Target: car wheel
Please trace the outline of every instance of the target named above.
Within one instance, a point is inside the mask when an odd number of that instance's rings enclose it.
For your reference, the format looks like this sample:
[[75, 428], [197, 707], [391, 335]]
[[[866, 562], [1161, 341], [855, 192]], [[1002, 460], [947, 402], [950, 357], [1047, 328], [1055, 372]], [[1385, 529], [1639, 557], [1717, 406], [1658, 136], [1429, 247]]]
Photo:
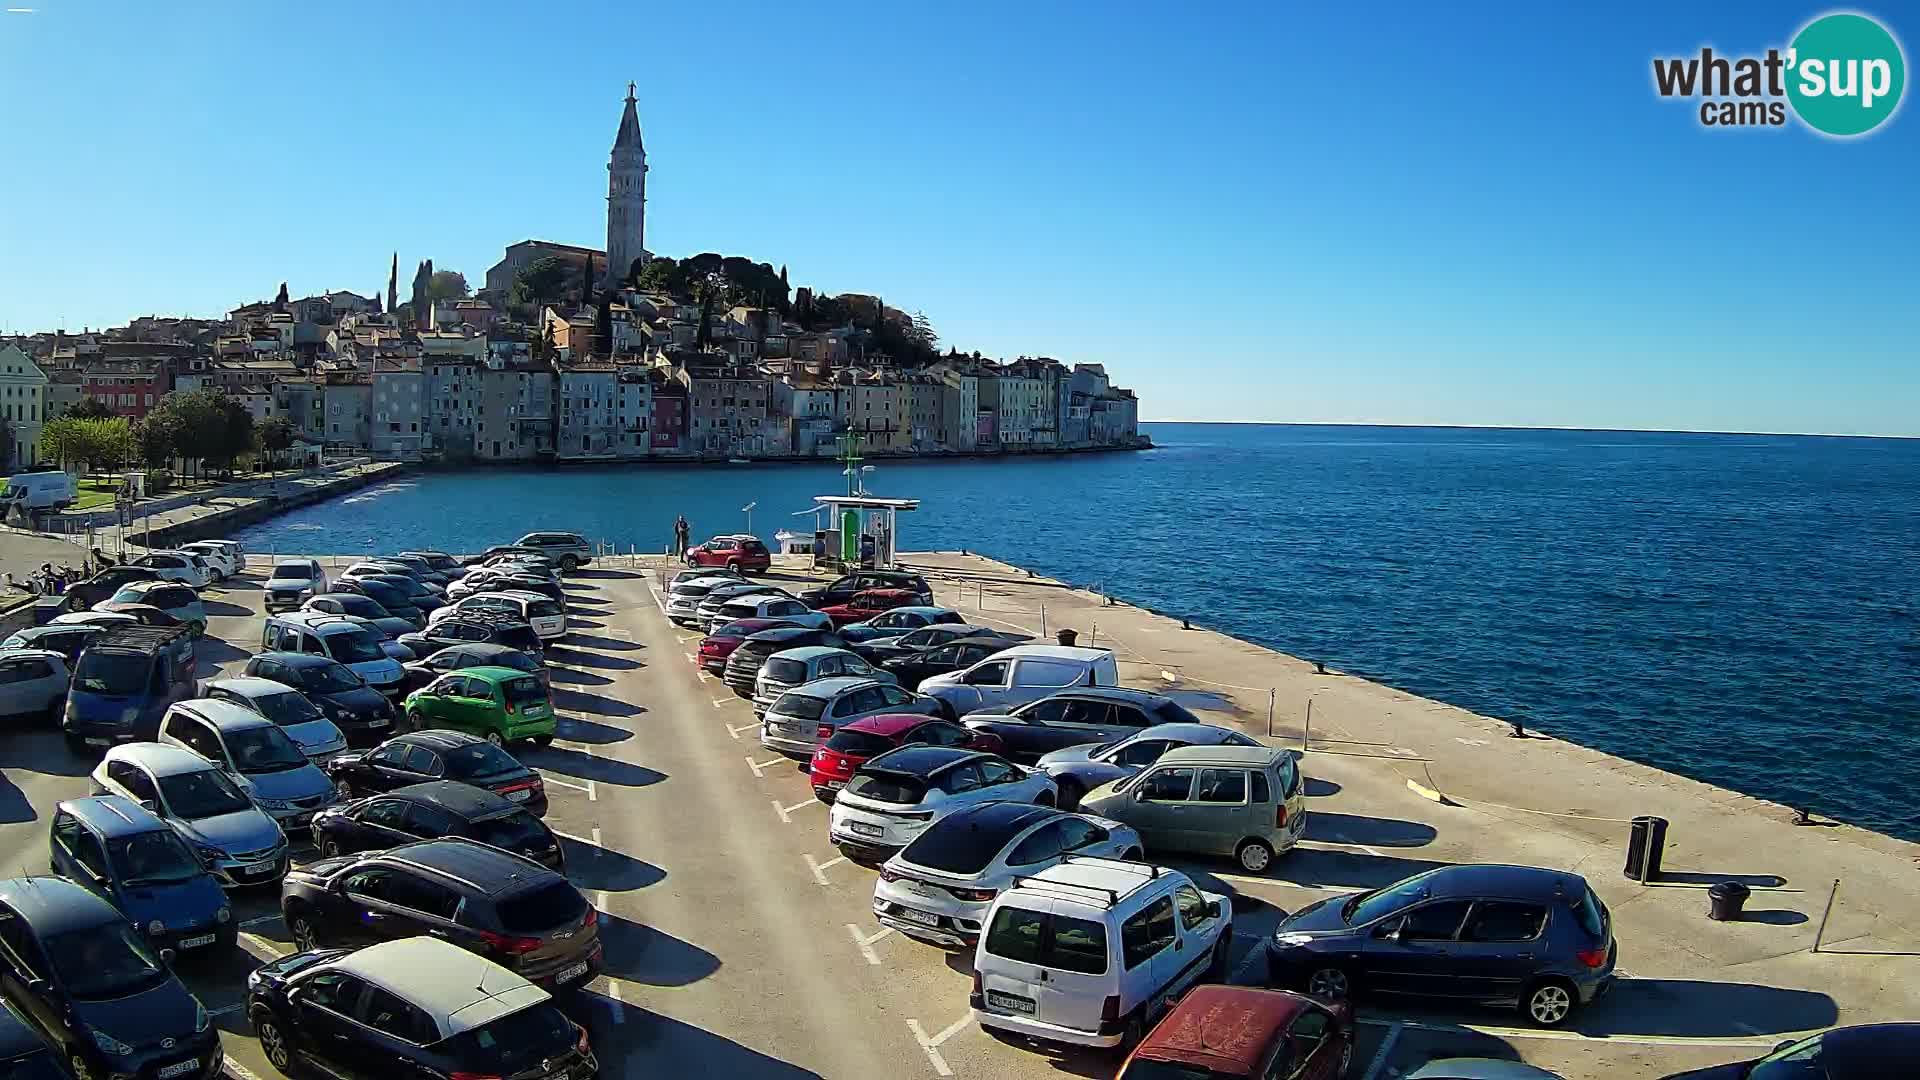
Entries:
[[485, 737], [487, 742], [494, 747], [504, 749], [506, 745], [506, 741], [500, 732], [496, 730], [487, 732]]
[[1274, 850], [1265, 840], [1251, 839], [1243, 842], [1236, 850], [1235, 857], [1239, 865], [1249, 873], [1264, 873], [1270, 866], [1274, 857]]
[[276, 1019], [269, 1015], [255, 1016], [255, 1031], [265, 1056], [276, 1069], [285, 1074], [291, 1074], [292, 1055], [290, 1046]]
[[341, 846], [338, 840], [328, 838], [322, 840], [318, 846], [318, 850], [323, 857], [336, 857], [342, 854]]
[[578, 568], [579, 564], [578, 560], [574, 555], [563, 555], [559, 562], [563, 573], [572, 573]]
[[1144, 1005], [1141, 1009], [1136, 1010], [1123, 1029], [1121, 1040], [1116, 1048], [1122, 1057], [1130, 1053], [1145, 1037]]
[[726, 563], [726, 569], [738, 573], [740, 570], [740, 563], [736, 560], [731, 560]]
[[1559, 980], [1551, 980], [1535, 984], [1528, 992], [1523, 1007], [1528, 1018], [1541, 1027], [1557, 1027], [1564, 1023], [1572, 1014], [1577, 1004], [1575, 993], [1571, 985]]
[[423, 729], [421, 720], [416, 710], [407, 710], [403, 715], [402, 721], [407, 732], [416, 732]]
[[316, 948], [317, 940], [315, 930], [308, 916], [303, 913], [294, 915], [288, 922], [289, 933], [298, 951], [308, 951]]
[[1070, 779], [1061, 779], [1056, 781], [1058, 793], [1057, 802], [1058, 807], [1063, 810], [1072, 810], [1077, 807], [1084, 793], [1080, 783]]
[[63, 714], [66, 700], [65, 695], [57, 695], [49, 703], [46, 709], [46, 717], [49, 722], [56, 725], [60, 722]]
[[1326, 967], [1313, 970], [1305, 982], [1305, 990], [1308, 995], [1330, 1003], [1345, 1000], [1352, 994], [1351, 980], [1345, 970], [1338, 967]]
[[540, 735], [534, 737], [530, 740], [536, 747], [545, 748], [550, 746], [554, 740], [554, 735]]

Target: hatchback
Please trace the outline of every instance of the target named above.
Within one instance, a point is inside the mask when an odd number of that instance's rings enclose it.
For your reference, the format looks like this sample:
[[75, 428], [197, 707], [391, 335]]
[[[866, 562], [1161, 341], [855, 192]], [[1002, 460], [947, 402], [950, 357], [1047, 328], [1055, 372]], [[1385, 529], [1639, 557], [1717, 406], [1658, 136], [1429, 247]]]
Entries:
[[1355, 1024], [1348, 1004], [1322, 1003], [1290, 992], [1208, 984], [1194, 988], [1151, 1030], [1129, 1056], [1115, 1080], [1237, 1080], [1241, 1078], [1286, 1078], [1290, 1080], [1341, 1080], [1347, 1075], [1355, 1046]]
[[886, 713], [915, 713], [938, 717], [941, 713], [938, 703], [869, 677], [845, 676], [816, 680], [779, 696], [762, 717], [761, 746], [787, 754], [807, 757], [840, 726], [871, 715]]
[[1051, 806], [1057, 798], [1051, 781], [991, 754], [948, 747], [907, 746], [884, 753], [863, 764], [832, 803], [829, 841], [855, 861], [883, 862], [909, 844], [937, 820], [964, 807], [991, 801], [1022, 802]]
[[696, 661], [702, 669], [716, 675], [723, 674], [728, 656], [749, 636], [760, 631], [793, 624], [779, 619], [746, 617], [718, 624], [699, 642], [696, 652]]
[[876, 589], [860, 592], [843, 604], [826, 605], [818, 610], [827, 615], [835, 627], [841, 627], [870, 620], [880, 614], [896, 608], [914, 604], [916, 597], [910, 590], [892, 589]]
[[947, 746], [998, 753], [998, 739], [973, 732], [951, 721], [919, 714], [889, 714], [870, 716], [839, 727], [815, 752], [810, 762], [810, 781], [817, 798], [830, 803], [838, 791], [844, 788], [859, 766], [875, 756], [904, 745]]
[[108, 567], [84, 581], [69, 585], [65, 592], [57, 597], [42, 597], [38, 604], [49, 604], [67, 613], [80, 611], [109, 597], [130, 581], [161, 580], [161, 575], [150, 567], [124, 564]]
[[210, 681], [203, 686], [203, 695], [210, 700], [226, 702], [260, 715], [280, 726], [309, 760], [321, 762], [346, 749], [346, 739], [340, 729], [298, 691], [274, 681], [260, 678], [238, 676]]
[[464, 837], [505, 850], [558, 870], [565, 860], [556, 835], [527, 809], [491, 791], [457, 781], [441, 780], [405, 787], [338, 806], [315, 817], [311, 831], [316, 848], [325, 856], [381, 849], [418, 839]]
[[491, 960], [434, 937], [420, 936], [382, 942], [357, 951], [331, 950], [300, 952], [276, 959], [249, 975], [247, 1011], [265, 1057], [285, 1076], [301, 1076], [309, 1063], [336, 1077], [404, 1076], [476, 1078], [525, 1076], [553, 1080], [590, 1080], [599, 1073], [586, 1030], [568, 1019], [543, 990]]
[[970, 712], [961, 718], [968, 727], [998, 735], [1016, 760], [1033, 760], [1049, 752], [1073, 746], [1104, 743], [1130, 735], [1150, 726], [1174, 723], [1200, 725], [1199, 719], [1172, 699], [1150, 692], [1113, 687], [1083, 687], [1061, 691], [1004, 712]]
[[[692, 621], [695, 629], [708, 632], [717, 621], [725, 621], [733, 616], [722, 617], [721, 612], [731, 602], [752, 597], [765, 597], [774, 598], [786, 596], [784, 592], [772, 586], [751, 582], [725, 582], [711, 588], [698, 604]], [[806, 623], [822, 629], [831, 628], [823, 620], [815, 619]], [[801, 611], [811, 614], [810, 610], [801, 605]]]
[[314, 612], [295, 612], [268, 616], [262, 630], [261, 646], [264, 651], [304, 653], [327, 657], [345, 665], [369, 687], [391, 698], [398, 698], [402, 673], [401, 663], [384, 649], [382, 634], [352, 617]]
[[1525, 1016], [1540, 1026], [1556, 1027], [1612, 987], [1617, 950], [1609, 911], [1579, 875], [1556, 870], [1504, 865], [1458, 865], [1438, 868], [1371, 892], [1316, 902], [1283, 919], [1268, 945], [1268, 975], [1273, 985], [1300, 988], [1322, 1000], [1341, 1000], [1356, 994], [1412, 996], [1517, 1006]]
[[[960, 623], [939, 623], [900, 633], [869, 637], [853, 642], [852, 647], [871, 662], [878, 663], [931, 649], [957, 639], [984, 634], [992, 635], [993, 631]], [[1006, 635], [1012, 645], [1014, 635]], [[1024, 635], [1018, 640], [1028, 640]]]
[[264, 606], [267, 612], [297, 608], [309, 597], [329, 592], [329, 579], [327, 573], [315, 559], [282, 559], [276, 560], [264, 585]]
[[0, 716], [30, 715], [54, 721], [59, 719], [65, 708], [72, 675], [65, 656], [49, 649], [8, 648], [0, 652]]
[[101, 610], [125, 610], [124, 605], [143, 604], [160, 609], [181, 623], [190, 627], [196, 637], [205, 633], [207, 616], [198, 592], [191, 586], [168, 580], [149, 582], [133, 582], [126, 585], [97, 607]]
[[[527, 623], [543, 643], [566, 636], [566, 613], [561, 603], [541, 594], [522, 590], [476, 593], [443, 610], [442, 619], [456, 612], [476, 611], [498, 613]], [[440, 621], [430, 617], [429, 623]]]
[[911, 603], [922, 605], [933, 605], [933, 591], [924, 577], [916, 573], [898, 570], [870, 569], [844, 575], [825, 586], [803, 592], [800, 598], [811, 606], [818, 608], [847, 602], [860, 592], [873, 589], [908, 589], [917, 597]]
[[752, 700], [756, 713], [763, 714], [786, 692], [816, 681], [841, 676], [856, 677], [889, 684], [896, 682], [891, 675], [871, 666], [865, 659], [845, 648], [815, 645], [786, 649], [772, 654], [761, 664], [753, 686]]
[[226, 548], [221, 541], [204, 541], [185, 544], [181, 550], [196, 556], [207, 566], [209, 573], [209, 584], [219, 583], [239, 572], [240, 568], [233, 553]]
[[191, 552], [176, 550], [154, 551], [133, 561], [133, 565], [145, 567], [153, 570], [166, 580], [176, 581], [197, 589], [209, 584], [209, 568], [204, 561]]
[[208, 946], [234, 946], [238, 930], [223, 889], [171, 828], [150, 812], [121, 796], [107, 795], [62, 801], [54, 810], [49, 838], [50, 862], [55, 873], [102, 897], [119, 909], [163, 956], [171, 952], [212, 951]]
[[1084, 792], [1108, 783], [1123, 780], [1158, 760], [1167, 751], [1180, 746], [1209, 745], [1256, 747], [1261, 745], [1257, 740], [1229, 729], [1202, 723], [1162, 723], [1106, 742], [1066, 748], [1042, 755], [1035, 764], [1055, 780], [1063, 809], [1076, 806]]
[[776, 620], [780, 624], [827, 629], [831, 627], [830, 618], [823, 613], [810, 610], [801, 602], [787, 594], [759, 592], [736, 596], [726, 599], [706, 624], [711, 629], [728, 622], [744, 619]]
[[[405, 665], [404, 685], [407, 692], [421, 688], [446, 673], [479, 666], [507, 667], [534, 676], [545, 686], [551, 686], [551, 672], [540, 661], [540, 653], [500, 643], [476, 641], [447, 646], [428, 653], [421, 659]], [[524, 624], [513, 624], [526, 631]]]
[[473, 609], [444, 614], [422, 630], [403, 634], [399, 641], [413, 651], [417, 658], [425, 658], [444, 648], [473, 643], [483, 643], [504, 646], [527, 653], [536, 661], [544, 661], [546, 644], [521, 617], [510, 611]]
[[[444, 591], [439, 591], [408, 574], [395, 571], [388, 573], [369, 573], [343, 577], [343, 582], [359, 584], [365, 586], [383, 585], [403, 596], [405, 601], [427, 616], [446, 605]], [[374, 595], [386, 606], [391, 607], [385, 599], [369, 590], [368, 595]]]
[[55, 878], [17, 878], [0, 882], [0, 992], [53, 1042], [64, 1047], [68, 1066], [78, 1080], [133, 1077], [208, 1080], [222, 1075], [223, 1050], [208, 1013], [124, 915], [105, 900], [71, 882]]
[[541, 746], [550, 745], [556, 732], [556, 718], [546, 686], [538, 678], [510, 668], [479, 666], [444, 675], [405, 698], [405, 713], [411, 729], [444, 728], [470, 732], [498, 746], [527, 739]]
[[771, 552], [762, 540], [748, 536], [723, 536], [714, 538], [703, 544], [691, 547], [685, 552], [684, 561], [690, 566], [719, 566], [745, 573], [766, 573], [771, 568]]
[[451, 580], [448, 575], [436, 569], [424, 557], [404, 554], [395, 554], [382, 557], [381, 563], [404, 566], [410, 568], [413, 575], [428, 584], [445, 588]]
[[1920, 1076], [1920, 1023], [1883, 1023], [1831, 1029], [1806, 1038], [1782, 1043], [1759, 1059], [1672, 1074], [1665, 1080], [1883, 1080], [1887, 1078]]
[[688, 625], [695, 617], [699, 607], [712, 589], [725, 585], [744, 583], [745, 579], [736, 573], [717, 576], [701, 571], [689, 576], [683, 574], [670, 586], [664, 598], [665, 611], [669, 620], [677, 625]]
[[1292, 752], [1263, 746], [1193, 745], [1169, 750], [1136, 777], [1094, 788], [1081, 797], [1080, 806], [1088, 811], [1129, 823], [1145, 838], [1150, 852], [1185, 852], [1232, 856], [1245, 872], [1265, 873], [1276, 854], [1292, 850], [1304, 830], [1306, 822], [1304, 784]]
[[851, 642], [858, 643], [898, 636], [931, 625], [962, 626], [965, 621], [959, 612], [947, 608], [909, 604], [889, 609], [864, 621], [842, 627], [843, 635]]
[[363, 595], [375, 601], [392, 616], [406, 621], [416, 628], [425, 625], [426, 612], [416, 605], [404, 590], [382, 581], [369, 578], [351, 579], [344, 578], [333, 583], [330, 592]]
[[390, 639], [398, 639], [401, 635], [413, 632], [417, 628], [412, 621], [395, 616], [371, 597], [355, 593], [330, 592], [307, 599], [298, 610], [335, 615], [351, 616], [366, 620], [379, 630], [381, 634]]
[[434, 550], [411, 550], [398, 553], [404, 556], [413, 556], [424, 560], [430, 569], [445, 576], [450, 580], [458, 580], [465, 572], [465, 567], [456, 559], [446, 552]]
[[281, 683], [301, 692], [343, 732], [350, 745], [371, 745], [391, 733], [396, 713], [393, 702], [386, 696], [369, 687], [346, 666], [325, 656], [301, 653], [272, 652], [256, 654], [244, 664], [243, 674]]
[[969, 668], [1019, 642], [993, 632], [978, 632], [904, 655], [888, 657], [880, 662], [883, 669], [896, 677], [903, 687], [917, 690], [928, 678]]
[[97, 625], [44, 625], [25, 628], [10, 635], [0, 645], [0, 652], [23, 649], [52, 651], [61, 654], [70, 669], [87, 644], [106, 629]]
[[872, 900], [876, 919], [908, 936], [947, 947], [971, 946], [977, 942], [987, 911], [1000, 891], [1012, 886], [1017, 878], [1038, 873], [1069, 855], [1116, 857], [1135, 861], [1142, 857], [1141, 839], [1128, 827], [1112, 821], [1018, 802], [990, 802], [962, 808], [935, 822], [882, 867]]
[[834, 632], [804, 627], [777, 627], [750, 635], [728, 658], [722, 679], [736, 695], [745, 698], [755, 698], [755, 687], [764, 662], [775, 653], [808, 646], [825, 646], [844, 650], [847, 644]]
[[369, 751], [341, 755], [326, 764], [326, 770], [345, 796], [358, 797], [439, 780], [454, 780], [488, 790], [543, 817], [549, 805], [540, 774], [501, 749], [476, 736], [449, 730], [428, 730], [398, 736]]
[[139, 743], [111, 748], [90, 777], [92, 794], [112, 794], [127, 798], [165, 820], [226, 887], [241, 887], [278, 881], [288, 866], [288, 840], [275, 820], [255, 805], [218, 767], [191, 751], [155, 743]]
[[338, 801], [332, 780], [309, 760], [287, 732], [273, 721], [237, 704], [209, 699], [198, 699], [174, 704], [162, 720], [158, 742], [191, 751], [222, 769], [260, 809], [264, 810], [290, 835], [305, 830], [316, 810]]

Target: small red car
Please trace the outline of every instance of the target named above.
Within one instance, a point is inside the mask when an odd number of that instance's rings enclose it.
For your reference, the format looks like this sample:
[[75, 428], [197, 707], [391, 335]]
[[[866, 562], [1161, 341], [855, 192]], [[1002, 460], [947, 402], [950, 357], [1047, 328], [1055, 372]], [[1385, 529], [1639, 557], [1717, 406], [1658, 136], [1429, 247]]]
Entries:
[[918, 596], [914, 591], [905, 589], [870, 589], [858, 593], [850, 600], [843, 604], [831, 605], [817, 609], [829, 616], [835, 628], [866, 620], [893, 608], [918, 604]]
[[1144, 1038], [1127, 1059], [1115, 1080], [1142, 1080], [1174, 1076], [1196, 1080], [1235, 1080], [1282, 1076], [1302, 1080], [1340, 1080], [1347, 1075], [1354, 1047], [1354, 1027], [1350, 1007], [1343, 1002], [1327, 1003], [1291, 992], [1204, 984], [1191, 990]]
[[835, 792], [843, 788], [858, 767], [871, 758], [903, 745], [918, 744], [955, 747], [997, 753], [1002, 748], [998, 736], [974, 732], [955, 722], [919, 714], [881, 714], [867, 717], [838, 728], [811, 758], [810, 778], [816, 797], [825, 802], [832, 802]]
[[718, 675], [723, 673], [728, 659], [748, 635], [764, 630], [793, 625], [782, 620], [766, 618], [748, 618], [734, 620], [720, 626], [700, 641], [696, 657], [700, 666], [712, 674]]
[[771, 567], [771, 551], [759, 538], [744, 536], [720, 536], [688, 549], [684, 561], [691, 567], [723, 567], [743, 573], [766, 573]]

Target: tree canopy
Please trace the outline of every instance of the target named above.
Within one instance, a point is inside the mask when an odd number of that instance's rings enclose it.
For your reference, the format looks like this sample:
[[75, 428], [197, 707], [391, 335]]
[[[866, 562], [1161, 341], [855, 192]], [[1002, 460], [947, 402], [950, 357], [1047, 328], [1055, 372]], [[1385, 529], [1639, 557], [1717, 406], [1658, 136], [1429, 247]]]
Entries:
[[66, 409], [64, 416], [77, 419], [106, 419], [116, 415], [106, 403], [87, 395]]
[[68, 416], [49, 421], [43, 426], [39, 442], [41, 458], [65, 464], [71, 462], [82, 464], [87, 472], [99, 465], [117, 465], [133, 457], [134, 446], [129, 423], [123, 418], [75, 418]]
[[175, 452], [184, 457], [213, 462], [230, 468], [237, 457], [253, 447], [254, 418], [240, 402], [217, 388], [203, 388], [192, 392], [169, 394], [151, 415], [161, 415], [174, 434]]
[[563, 293], [574, 276], [574, 267], [566, 260], [551, 255], [532, 262], [518, 273], [514, 283], [512, 300], [517, 303], [541, 306], [559, 298]]
[[428, 298], [434, 302], [451, 299], [466, 299], [472, 293], [462, 272], [449, 270], [437, 270], [432, 273], [427, 285]]

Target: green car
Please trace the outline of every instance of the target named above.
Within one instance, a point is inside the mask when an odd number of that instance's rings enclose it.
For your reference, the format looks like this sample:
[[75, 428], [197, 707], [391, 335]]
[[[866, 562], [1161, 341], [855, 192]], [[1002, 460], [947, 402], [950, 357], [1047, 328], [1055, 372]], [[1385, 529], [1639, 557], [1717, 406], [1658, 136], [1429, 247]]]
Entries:
[[405, 698], [404, 710], [411, 729], [446, 728], [479, 735], [498, 747], [518, 740], [530, 740], [543, 747], [551, 743], [556, 731], [556, 719], [548, 694], [537, 677], [509, 667], [475, 666], [445, 675]]

